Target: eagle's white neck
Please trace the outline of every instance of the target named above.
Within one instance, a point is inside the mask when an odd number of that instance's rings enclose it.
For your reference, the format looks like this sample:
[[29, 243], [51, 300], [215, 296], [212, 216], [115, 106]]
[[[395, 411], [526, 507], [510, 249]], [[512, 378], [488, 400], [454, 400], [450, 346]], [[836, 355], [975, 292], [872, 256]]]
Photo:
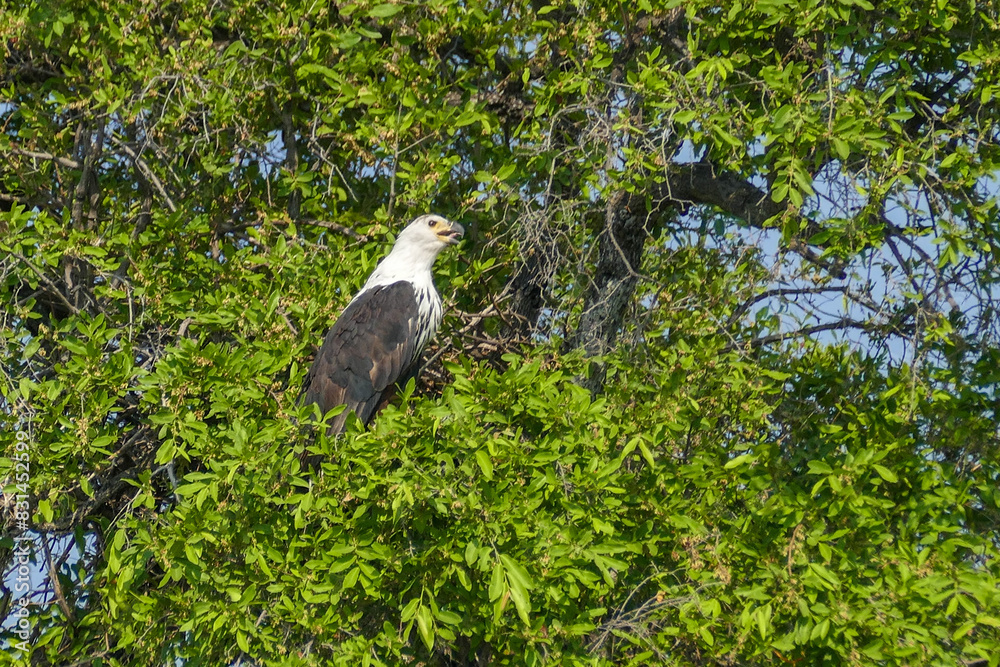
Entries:
[[443, 248], [443, 243], [402, 242], [397, 241], [390, 253], [381, 261], [365, 283], [363, 291], [375, 286], [391, 284], [402, 280], [411, 282], [420, 287], [429, 287], [433, 290], [432, 267], [437, 256]]
[[414, 359], [437, 330], [443, 317], [443, 306], [441, 298], [433, 282], [432, 266], [436, 257], [443, 245], [436, 247], [418, 244], [397, 243], [390, 254], [377, 266], [355, 299], [359, 297], [370, 289], [403, 281], [412, 283], [417, 303], [417, 335], [414, 345]]

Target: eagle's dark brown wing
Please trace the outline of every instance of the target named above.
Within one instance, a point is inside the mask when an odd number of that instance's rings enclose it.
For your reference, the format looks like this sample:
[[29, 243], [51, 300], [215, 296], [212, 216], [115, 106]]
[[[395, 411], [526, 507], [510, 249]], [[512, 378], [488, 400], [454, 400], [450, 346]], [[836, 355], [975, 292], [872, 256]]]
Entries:
[[414, 348], [417, 337], [418, 307], [415, 289], [410, 282], [401, 281], [388, 285], [375, 287], [363, 293], [347, 307], [327, 334], [307, 376], [303, 389], [305, 403], [318, 405], [323, 413], [341, 404], [346, 405], [346, 410], [330, 421], [328, 432], [334, 434], [342, 432], [350, 411], [355, 413], [365, 425], [373, 416], [384, 392], [393, 390], [396, 382], [408, 379], [417, 352]]

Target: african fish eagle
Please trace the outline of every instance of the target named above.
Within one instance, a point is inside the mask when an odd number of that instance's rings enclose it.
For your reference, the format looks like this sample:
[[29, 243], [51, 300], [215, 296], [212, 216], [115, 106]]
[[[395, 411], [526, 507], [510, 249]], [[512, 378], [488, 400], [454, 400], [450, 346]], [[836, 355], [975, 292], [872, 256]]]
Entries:
[[419, 356], [424, 346], [436, 332], [442, 320], [442, 300], [435, 287], [431, 270], [436, 257], [446, 246], [458, 244], [465, 233], [463, 227], [438, 215], [428, 214], [417, 217], [399, 235], [389, 255], [382, 260], [330, 329], [307, 375], [303, 389], [305, 404], [316, 404], [324, 414], [336, 406], [346, 405], [346, 409], [329, 422], [328, 433], [335, 434], [343, 432], [349, 413], [354, 412], [363, 423], [368, 424], [385, 401], [390, 398], [397, 383], [402, 384], [417, 373]]

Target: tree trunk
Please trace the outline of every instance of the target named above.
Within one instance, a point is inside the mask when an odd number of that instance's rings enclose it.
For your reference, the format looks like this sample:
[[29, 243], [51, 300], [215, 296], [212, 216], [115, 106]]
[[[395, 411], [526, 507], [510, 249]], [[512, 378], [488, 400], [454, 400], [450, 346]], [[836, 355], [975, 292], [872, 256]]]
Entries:
[[[584, 310], [579, 327], [571, 343], [572, 347], [582, 348], [588, 357], [601, 357], [612, 349], [638, 281], [642, 255], [647, 235], [644, 224], [647, 217], [644, 202], [621, 191], [608, 202], [605, 228], [599, 236], [599, 253], [594, 277], [585, 297]], [[595, 395], [603, 388], [606, 369], [603, 361], [598, 358], [591, 363], [588, 377], [582, 379], [580, 383]]]

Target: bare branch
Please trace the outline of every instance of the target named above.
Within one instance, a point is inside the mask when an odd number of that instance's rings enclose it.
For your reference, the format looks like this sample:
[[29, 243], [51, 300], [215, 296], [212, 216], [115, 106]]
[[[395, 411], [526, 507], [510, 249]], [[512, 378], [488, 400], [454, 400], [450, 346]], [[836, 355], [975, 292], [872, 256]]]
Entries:
[[124, 141], [112, 133], [111, 141], [125, 152], [131, 159], [141, 174], [158, 192], [171, 213], [176, 213], [177, 208], [163, 184], [146, 162]]
[[755, 304], [763, 300], [773, 297], [777, 297], [792, 296], [802, 294], [817, 294], [831, 292], [839, 292], [843, 293], [847, 292], [847, 286], [834, 286], [832, 287], [796, 288], [780, 288], [767, 290], [749, 299], [739, 306], [730, 316], [725, 325], [725, 328], [731, 327], [733, 323]]
[[941, 272], [933, 258], [911, 238], [904, 234], [902, 229], [894, 224], [883, 214], [880, 218], [885, 226], [887, 240], [893, 253], [903, 270], [906, 271], [913, 287], [921, 295], [922, 299], [926, 304], [926, 298], [916, 284], [915, 280], [908, 270], [896, 246], [892, 241], [893, 237], [907, 245], [911, 250], [919, 255], [927, 267], [933, 271], [936, 279], [935, 291], [939, 289], [944, 292], [946, 300], [952, 308], [958, 310], [959, 308]]
[[14, 154], [20, 155], [34, 159], [52, 161], [61, 166], [73, 169], [81, 169], [83, 164], [75, 160], [68, 158], [54, 155], [50, 153], [44, 152], [31, 151], [22, 149], [13, 148], [9, 150]]
[[727, 352], [736, 349], [756, 349], [774, 343], [796, 338], [801, 338], [826, 331], [831, 331], [851, 329], [857, 329], [865, 331], [870, 331], [876, 329], [876, 325], [845, 317], [836, 321], [804, 327], [795, 331], [783, 332], [741, 342], [731, 343], [723, 348]]
[[72, 314], [77, 315], [81, 312], [76, 306], [69, 301], [67, 297], [54, 281], [52, 280], [39, 269], [29, 260], [19, 253], [11, 252], [10, 254], [25, 264], [46, 286], [50, 288], [50, 292], [62, 302]]
[[[339, 233], [359, 241], [367, 241], [368, 237], [359, 233], [352, 229], [343, 225], [329, 221], [316, 220], [312, 219], [303, 219], [295, 222], [301, 224], [328, 229]], [[275, 224], [281, 224], [276, 222]]]
[[57, 603], [64, 615], [71, 625], [75, 623], [75, 616], [71, 608], [64, 595], [61, 584], [59, 580], [57, 568], [53, 560], [48, 538], [43, 536], [42, 543], [48, 569], [48, 574]]

